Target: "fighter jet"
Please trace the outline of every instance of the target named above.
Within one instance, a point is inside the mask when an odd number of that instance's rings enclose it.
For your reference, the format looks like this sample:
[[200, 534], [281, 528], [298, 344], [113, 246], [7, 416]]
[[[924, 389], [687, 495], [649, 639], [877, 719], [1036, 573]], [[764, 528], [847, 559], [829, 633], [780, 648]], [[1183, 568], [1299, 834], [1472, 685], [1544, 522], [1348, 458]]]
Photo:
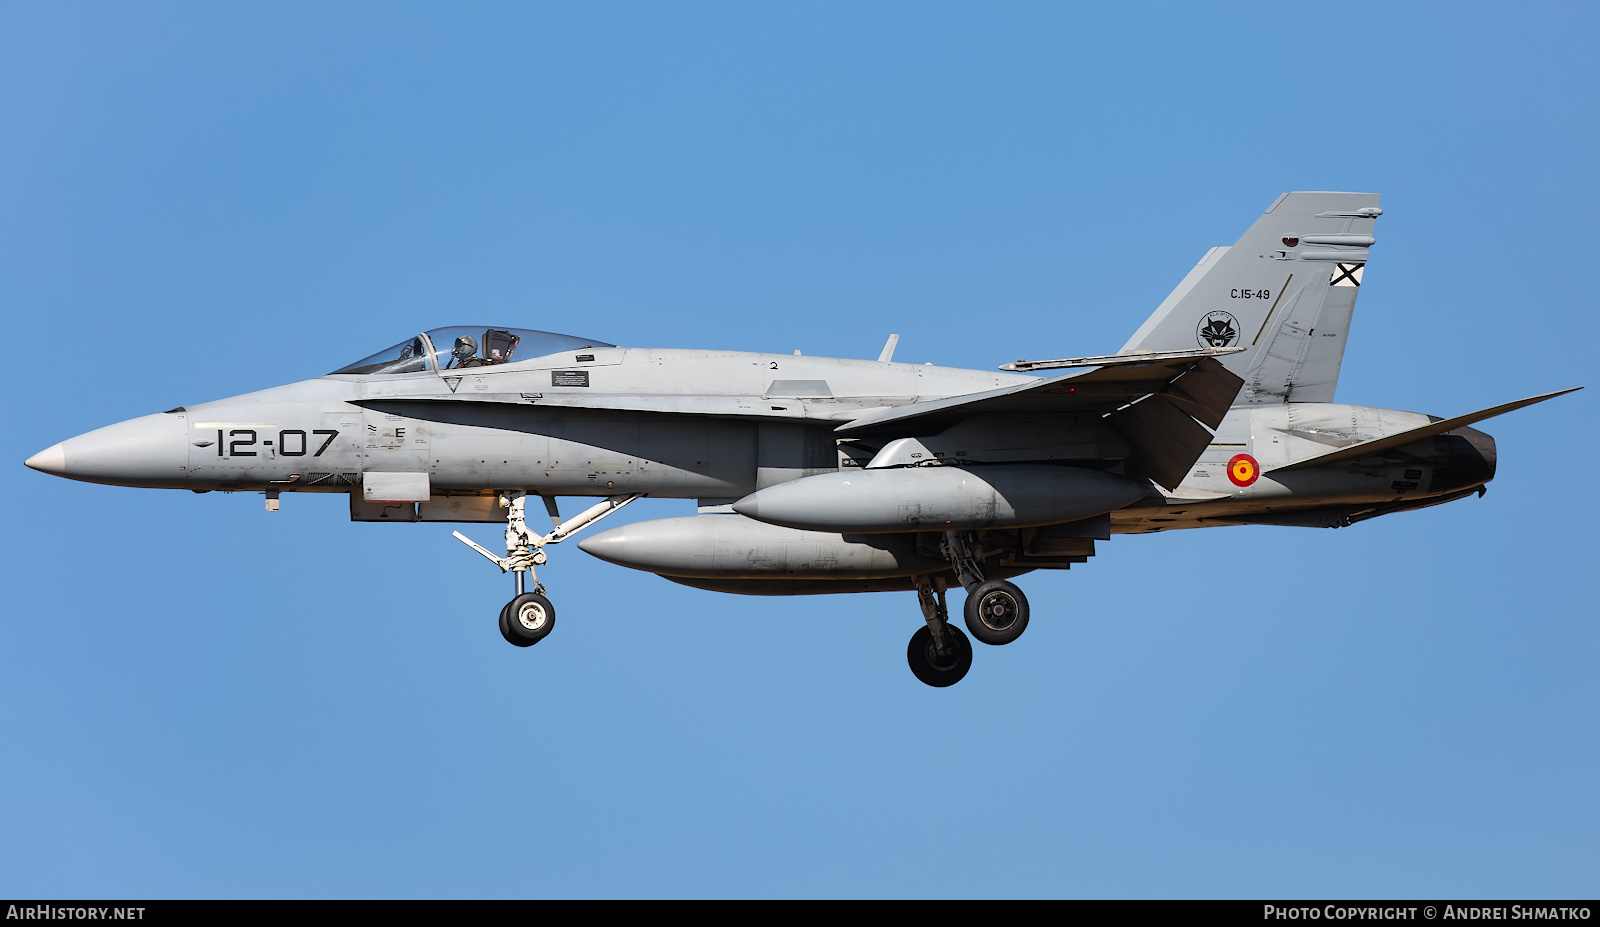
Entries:
[[[1234, 246], [1212, 248], [1115, 355], [1007, 362], [994, 372], [896, 363], [894, 335], [876, 359], [628, 347], [582, 337], [484, 324], [425, 331], [321, 377], [124, 421], [53, 445], [25, 461], [34, 470], [79, 480], [137, 487], [262, 492], [272, 512], [285, 492], [344, 493], [353, 521], [498, 523], [506, 526], [503, 557], [457, 531], [455, 536], [515, 579], [515, 595], [499, 612], [499, 631], [511, 645], [530, 647], [552, 632], [557, 612], [536, 573], [550, 548], [641, 497], [697, 499], [698, 515], [637, 522], [584, 538], [577, 547], [604, 560], [703, 589], [756, 596], [915, 590], [922, 615], [906, 653], [914, 676], [931, 687], [955, 684], [972, 666], [972, 643], [947, 613], [946, 590], [964, 589], [963, 625], [988, 646], [1016, 642], [1030, 622], [1028, 598], [1012, 580], [1024, 573], [1082, 565], [1112, 536], [1241, 524], [1333, 527], [1482, 494], [1496, 472], [1495, 442], [1472, 424], [1572, 390], [1526, 398], [1451, 418], [1334, 403], [1334, 391], [1380, 208], [1374, 193], [1294, 192], [1280, 195]], [[601, 498], [581, 514], [563, 520], [556, 503], [559, 496]], [[529, 497], [541, 501], [554, 526], [542, 534], [529, 522]]]

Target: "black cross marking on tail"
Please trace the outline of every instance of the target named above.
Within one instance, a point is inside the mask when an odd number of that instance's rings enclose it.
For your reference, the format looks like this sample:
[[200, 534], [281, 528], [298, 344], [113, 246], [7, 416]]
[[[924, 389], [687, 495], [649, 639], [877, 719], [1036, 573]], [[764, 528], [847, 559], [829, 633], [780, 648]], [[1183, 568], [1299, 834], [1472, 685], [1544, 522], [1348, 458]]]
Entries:
[[1355, 273], [1365, 265], [1358, 263], [1352, 264], [1340, 263], [1336, 265], [1336, 270], [1330, 285], [1335, 286], [1346, 280], [1353, 286], [1360, 287], [1360, 281]]

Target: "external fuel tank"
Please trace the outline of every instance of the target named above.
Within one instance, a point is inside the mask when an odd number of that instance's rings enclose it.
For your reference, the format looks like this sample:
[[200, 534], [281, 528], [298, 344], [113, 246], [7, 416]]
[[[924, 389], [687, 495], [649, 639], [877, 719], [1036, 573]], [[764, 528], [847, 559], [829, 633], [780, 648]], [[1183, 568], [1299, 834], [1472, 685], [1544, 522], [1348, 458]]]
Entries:
[[799, 529], [866, 534], [928, 530], [968, 530], [1040, 526], [1080, 520], [1113, 511], [1145, 497], [1149, 485], [1102, 471], [1072, 466], [1021, 464], [999, 464], [978, 466], [934, 466], [836, 472], [776, 484], [740, 499], [732, 506], [736, 512], [762, 522]]
[[734, 514], [709, 514], [636, 522], [579, 540], [579, 549], [608, 562], [669, 577], [729, 580], [843, 580], [900, 577], [941, 572], [949, 568], [947, 562], [917, 555], [914, 534], [865, 536], [803, 530], [765, 524]]

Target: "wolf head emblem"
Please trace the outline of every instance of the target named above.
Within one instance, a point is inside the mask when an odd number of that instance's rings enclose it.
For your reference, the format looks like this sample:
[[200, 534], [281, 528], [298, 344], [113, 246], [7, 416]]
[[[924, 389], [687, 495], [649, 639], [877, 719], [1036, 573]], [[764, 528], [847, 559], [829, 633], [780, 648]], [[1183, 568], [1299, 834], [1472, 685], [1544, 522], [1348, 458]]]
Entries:
[[1238, 329], [1236, 320], [1231, 314], [1224, 311], [1215, 311], [1207, 314], [1201, 321], [1197, 329], [1197, 337], [1200, 345], [1216, 348], [1231, 347], [1238, 342]]

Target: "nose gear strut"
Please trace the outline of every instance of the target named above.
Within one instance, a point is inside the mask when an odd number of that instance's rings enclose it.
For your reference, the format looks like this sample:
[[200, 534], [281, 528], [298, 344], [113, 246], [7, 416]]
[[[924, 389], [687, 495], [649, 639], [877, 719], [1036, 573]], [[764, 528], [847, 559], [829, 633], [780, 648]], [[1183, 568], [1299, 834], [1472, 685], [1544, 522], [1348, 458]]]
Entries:
[[[456, 531], [453, 536], [505, 571], [514, 573], [516, 596], [501, 610], [500, 627], [503, 636], [514, 645], [526, 647], [542, 639], [553, 628], [556, 612], [536, 574], [535, 567], [547, 563], [544, 546], [558, 543], [644, 495], [640, 493], [612, 496], [565, 522], [560, 520], [553, 499], [545, 498], [545, 504], [556, 527], [549, 533], [537, 536], [527, 525], [525, 514], [527, 493], [523, 491], [505, 491], [500, 498], [500, 505], [507, 510], [506, 555], [501, 557]], [[527, 592], [527, 582], [532, 579], [532, 592]]]

